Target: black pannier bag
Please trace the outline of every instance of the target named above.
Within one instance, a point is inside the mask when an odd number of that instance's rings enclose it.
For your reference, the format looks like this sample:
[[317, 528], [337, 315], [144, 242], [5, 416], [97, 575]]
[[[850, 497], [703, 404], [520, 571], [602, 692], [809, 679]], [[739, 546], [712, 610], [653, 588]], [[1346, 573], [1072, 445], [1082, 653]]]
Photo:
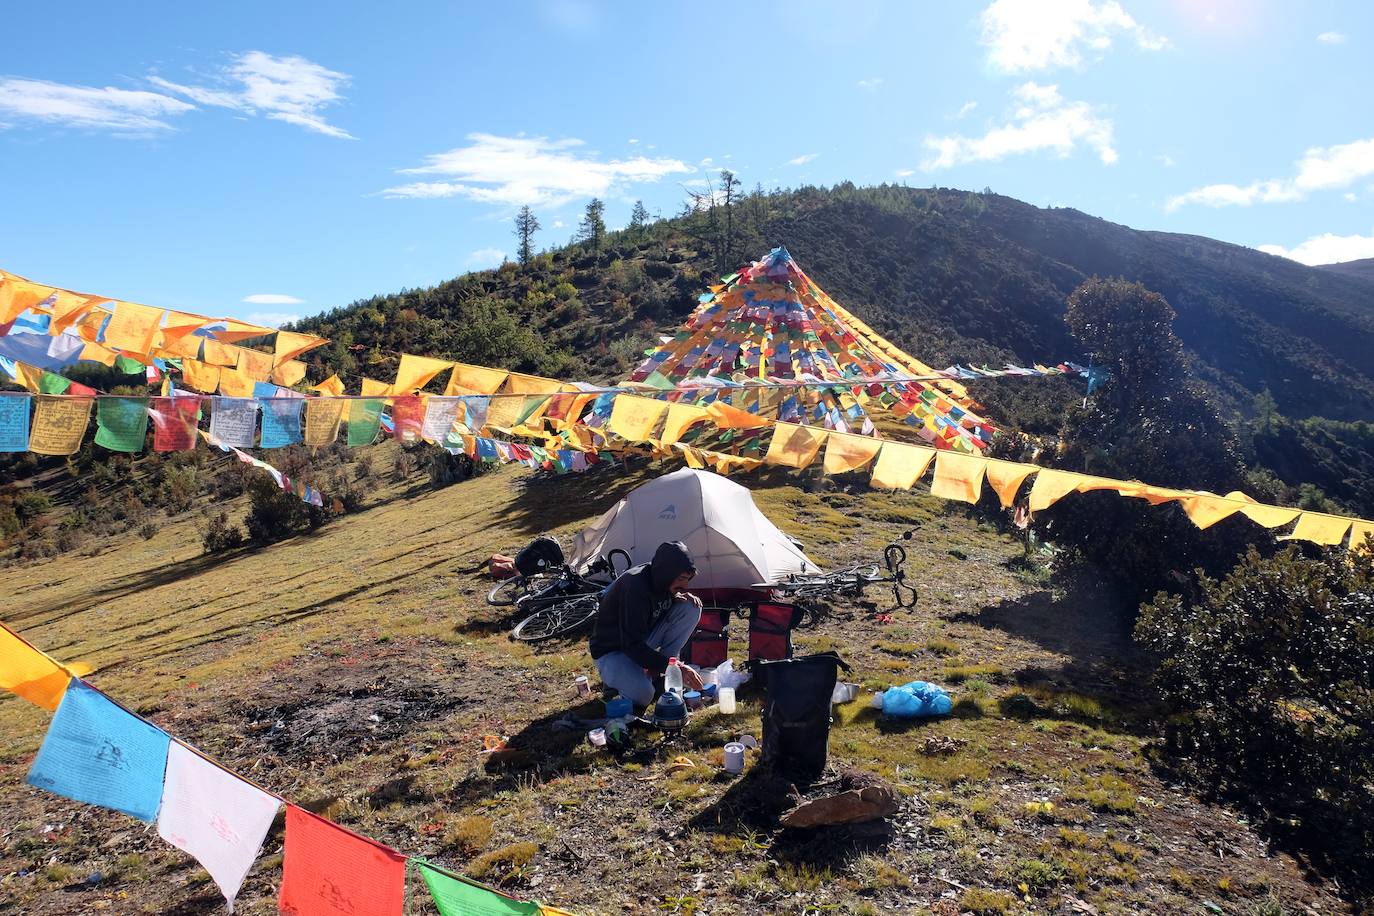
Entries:
[[760, 674], [767, 689], [763, 709], [761, 762], [779, 772], [794, 773], [814, 778], [822, 775], [826, 764], [831, 716], [831, 702], [840, 667], [847, 671], [851, 668], [834, 651], [775, 661], [758, 661], [751, 667]]
[[802, 621], [803, 610], [796, 605], [770, 602], [758, 602], [749, 609], [749, 638], [748, 661], [789, 659], [792, 654], [791, 632]]
[[728, 639], [727, 624], [730, 611], [726, 608], [705, 607], [702, 612], [700, 620], [692, 635], [683, 649], [683, 660], [699, 668], [713, 668], [724, 662], [728, 657]]
[[565, 562], [564, 555], [557, 540], [548, 536], [539, 536], [518, 552], [514, 559], [514, 564], [518, 572], [527, 578], [554, 568], [563, 566]]

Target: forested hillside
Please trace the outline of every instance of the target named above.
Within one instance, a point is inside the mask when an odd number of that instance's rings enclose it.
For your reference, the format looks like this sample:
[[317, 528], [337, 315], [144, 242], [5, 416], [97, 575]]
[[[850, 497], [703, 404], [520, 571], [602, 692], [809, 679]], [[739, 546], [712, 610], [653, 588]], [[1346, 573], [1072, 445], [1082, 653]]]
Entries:
[[[362, 376], [389, 379], [400, 352], [434, 355], [570, 378], [604, 381], [623, 376], [657, 335], [681, 322], [714, 279], [781, 243], [823, 289], [910, 352], [931, 364], [1090, 361], [1076, 346], [1062, 319], [1067, 294], [1089, 276], [1124, 276], [1163, 294], [1178, 312], [1176, 327], [1195, 369], [1241, 432], [1252, 464], [1262, 464], [1293, 488], [1316, 468], [1324, 492], [1354, 510], [1374, 512], [1374, 495], [1360, 456], [1374, 412], [1374, 301], [1367, 281], [1202, 237], [1132, 230], [1070, 209], [1042, 209], [990, 192], [843, 185], [731, 196], [703, 206], [701, 198], [674, 217], [599, 236], [490, 271], [467, 274], [439, 286], [373, 297], [299, 323], [298, 329], [329, 336], [335, 344], [314, 354], [318, 371], [337, 370], [354, 391]], [[1082, 395], [1070, 382], [1013, 380], [974, 387], [994, 418], [1039, 434], [1054, 433], [1066, 405]], [[1262, 449], [1250, 445], [1250, 433], [1263, 424]]]

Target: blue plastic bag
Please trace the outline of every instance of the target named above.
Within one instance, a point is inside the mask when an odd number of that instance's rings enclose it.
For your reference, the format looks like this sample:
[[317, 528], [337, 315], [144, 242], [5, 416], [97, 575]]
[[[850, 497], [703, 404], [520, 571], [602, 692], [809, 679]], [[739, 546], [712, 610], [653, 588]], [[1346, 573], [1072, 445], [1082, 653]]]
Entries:
[[899, 718], [918, 718], [947, 715], [952, 710], [952, 700], [943, 688], [936, 685], [920, 681], [914, 681], [899, 687], [890, 687], [883, 693], [883, 714]]

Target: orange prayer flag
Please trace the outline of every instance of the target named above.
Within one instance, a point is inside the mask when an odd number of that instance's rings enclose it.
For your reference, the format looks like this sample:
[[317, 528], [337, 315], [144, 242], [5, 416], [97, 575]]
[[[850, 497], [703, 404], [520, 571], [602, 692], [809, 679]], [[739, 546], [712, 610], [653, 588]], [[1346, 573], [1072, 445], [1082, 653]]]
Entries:
[[4, 624], [0, 624], [0, 686], [36, 705], [55, 712], [72, 676], [89, 672], [89, 665], [63, 665], [29, 643]]
[[884, 440], [853, 434], [830, 432], [826, 440], [826, 447], [823, 467], [827, 475], [859, 470], [864, 467], [877, 455], [884, 444]]
[[986, 477], [988, 484], [997, 492], [1002, 508], [1010, 508], [1021, 485], [1028, 476], [1036, 471], [1036, 466], [994, 459], [989, 459], [986, 468]]
[[1279, 537], [1283, 540], [1299, 539], [1325, 545], [1337, 545], [1343, 541], [1352, 524], [1352, 519], [1332, 516], [1320, 513], [1302, 512], [1292, 534]]
[[228, 343], [237, 343], [259, 337], [265, 337], [278, 333], [274, 328], [256, 325], [234, 319], [208, 319], [217, 324], [225, 324], [225, 329], [217, 329], [209, 331], [216, 339]]
[[1079, 473], [1042, 468], [1038, 471], [1029, 496], [1029, 507], [1031, 512], [1038, 512], [1052, 505], [1064, 496], [1077, 490], [1078, 486], [1091, 478]]
[[238, 348], [211, 338], [206, 338], [203, 342], [203, 361], [211, 365], [233, 368], [238, 366]]
[[770, 420], [720, 401], [716, 401], [709, 405], [706, 409], [717, 426], [722, 429], [752, 429], [771, 425]]
[[309, 386], [309, 390], [320, 392], [322, 394], [337, 397], [343, 395], [345, 390], [343, 384], [336, 374], [335, 374], [317, 385]]
[[202, 343], [207, 339], [193, 333], [188, 333], [181, 336], [168, 336], [164, 328], [163, 336], [161, 344], [155, 346], [154, 353], [164, 357], [200, 359]]
[[976, 503], [980, 497], [986, 462], [981, 456], [968, 455], [951, 451], [939, 451], [936, 458], [935, 474], [931, 486], [931, 495], [968, 503]]
[[12, 321], [27, 309], [35, 308], [57, 291], [52, 288], [14, 277], [6, 277], [0, 284], [0, 324], [6, 324]]
[[91, 308], [100, 300], [83, 296], [63, 290], [57, 290], [55, 299], [52, 306], [52, 317], [48, 332], [53, 335], [59, 334], [74, 324]]
[[14, 381], [35, 394], [41, 393], [41, 380], [45, 370], [22, 363], [15, 363]]
[[509, 374], [504, 370], [493, 369], [454, 362], [454, 368], [445, 392], [448, 396], [464, 394], [492, 394], [499, 390]]
[[661, 443], [666, 446], [677, 442], [692, 425], [709, 417], [709, 412], [704, 408], [691, 404], [673, 403], [669, 405], [663, 428]]
[[255, 381], [267, 381], [272, 374], [273, 366], [273, 359], [271, 354], [247, 348], [236, 347], [236, 368]]
[[233, 398], [250, 398], [254, 396], [256, 380], [249, 374], [241, 369], [221, 368], [219, 372], [219, 390], [222, 395]]
[[560, 381], [552, 379], [519, 373], [510, 373], [506, 381], [506, 391], [513, 393], [526, 394], [541, 394], [548, 395], [562, 390], [564, 386]]
[[870, 481], [872, 486], [887, 489], [910, 489], [925, 473], [936, 454], [935, 449], [904, 443], [888, 441], [884, 443]]
[[77, 331], [79, 336], [86, 342], [98, 342], [101, 328], [106, 318], [111, 317], [111, 312], [102, 306], [96, 305], [85, 311], [72, 325]]
[[1235, 494], [1231, 494], [1231, 498], [1224, 498], [1208, 493], [1203, 492], [1180, 500], [1185, 512], [1193, 523], [1200, 529], [1206, 529], [1241, 510], [1243, 505], [1234, 499]]
[[327, 339], [301, 333], [285, 331], [277, 331], [274, 347], [274, 362], [278, 365], [303, 353], [328, 343]]
[[306, 374], [307, 367], [304, 362], [297, 360], [287, 360], [274, 367], [270, 376], [271, 381], [278, 385], [288, 387], [292, 386], [303, 380]]
[[1293, 508], [1279, 507], [1256, 503], [1241, 508], [1240, 512], [1251, 520], [1265, 528], [1278, 528], [1290, 523], [1300, 515], [1300, 510]]
[[103, 343], [110, 348], [146, 356], [151, 350], [165, 310], [125, 301], [116, 301], [114, 305], [113, 316], [105, 329]]
[[182, 380], [186, 386], [205, 393], [213, 393], [219, 387], [221, 368], [189, 358], [183, 358], [182, 363]]
[[361, 393], [364, 397], [384, 397], [392, 394], [392, 387], [388, 384], [377, 380], [366, 378], [362, 378]]
[[408, 394], [422, 388], [436, 376], [452, 367], [453, 363], [449, 361], [403, 354], [400, 361], [392, 391], [398, 394]]
[[681, 451], [688, 466], [694, 469], [705, 469], [707, 465], [704, 459], [702, 450], [685, 445], [679, 442], [674, 446]]

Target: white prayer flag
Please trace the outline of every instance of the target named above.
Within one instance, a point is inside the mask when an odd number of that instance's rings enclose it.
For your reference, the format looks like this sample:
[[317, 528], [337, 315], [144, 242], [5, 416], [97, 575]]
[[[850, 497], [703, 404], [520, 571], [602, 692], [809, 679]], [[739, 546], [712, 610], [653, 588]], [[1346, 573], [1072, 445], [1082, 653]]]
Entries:
[[258, 856], [265, 837], [280, 804], [278, 799], [208, 761], [174, 740], [169, 749], [162, 801], [157, 823], [159, 835], [166, 841], [194, 856], [206, 870], [224, 895], [232, 914], [234, 900], [247, 873]]

